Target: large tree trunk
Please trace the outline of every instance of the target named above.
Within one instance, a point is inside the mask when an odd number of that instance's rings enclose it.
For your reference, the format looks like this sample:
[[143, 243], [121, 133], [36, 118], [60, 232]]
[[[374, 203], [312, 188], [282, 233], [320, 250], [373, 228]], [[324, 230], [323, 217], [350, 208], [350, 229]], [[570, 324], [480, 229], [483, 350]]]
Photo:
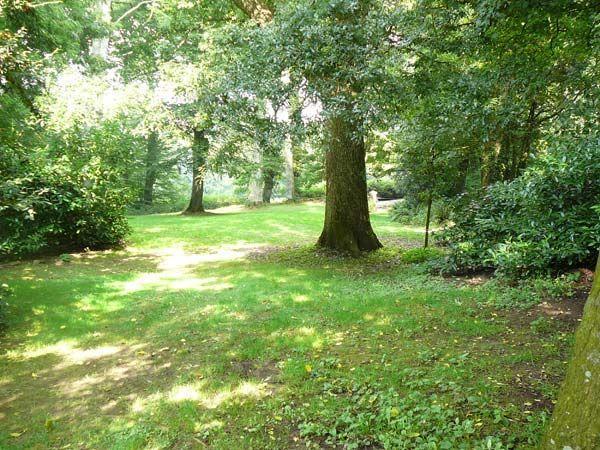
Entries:
[[154, 186], [156, 182], [158, 171], [158, 164], [160, 153], [158, 137], [157, 133], [154, 131], [149, 134], [147, 145], [147, 150], [145, 166], [145, 177], [142, 201], [147, 205], [151, 205], [153, 202]]
[[183, 213], [186, 214], [196, 214], [204, 212], [203, 197], [204, 182], [206, 171], [206, 159], [209, 143], [204, 131], [200, 130], [194, 130], [194, 137], [192, 151], [192, 187], [190, 201]]
[[541, 449], [554, 449], [591, 450], [600, 448], [600, 269], [600, 259], [599, 257], [592, 290], [585, 306], [583, 320], [576, 334], [574, 351], [551, 423]]
[[275, 175], [276, 175], [274, 171], [270, 169], [265, 169], [263, 173], [263, 184], [262, 199], [263, 203], [270, 203], [271, 201], [273, 190], [275, 183]]
[[366, 155], [364, 140], [360, 127], [346, 118], [338, 116], [329, 119], [328, 128], [329, 140], [326, 157], [326, 204], [324, 228], [318, 241], [317, 245], [330, 249], [357, 254], [361, 251], [369, 251], [383, 247], [371, 227], [368, 206], [365, 159]]

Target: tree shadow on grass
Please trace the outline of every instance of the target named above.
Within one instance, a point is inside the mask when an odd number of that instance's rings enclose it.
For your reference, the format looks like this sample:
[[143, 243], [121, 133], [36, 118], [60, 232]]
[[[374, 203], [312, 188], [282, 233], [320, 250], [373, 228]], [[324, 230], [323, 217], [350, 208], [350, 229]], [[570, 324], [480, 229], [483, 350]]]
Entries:
[[[66, 441], [70, 433], [83, 433], [86, 428], [102, 432], [113, 419], [131, 417], [133, 402], [144, 402], [144, 398], [182, 397], [182, 393], [171, 394], [174, 387], [191, 377], [200, 376], [208, 397], [220, 389], [230, 393], [227, 398], [252, 397], [252, 383], [259, 385], [258, 392], [273, 392], [264, 380], [275, 383], [276, 369], [270, 352], [263, 353], [274, 330], [293, 327], [287, 316], [279, 315], [271, 325], [272, 314], [281, 299], [265, 299], [281, 283], [290, 283], [293, 276], [296, 288], [311, 293], [312, 285], [305, 285], [305, 274], [296, 269], [280, 268], [266, 275], [246, 261], [216, 261], [199, 254], [186, 261], [161, 255], [134, 255], [116, 261], [112, 254], [87, 256], [66, 265], [39, 264], [13, 268], [10, 274], [15, 291], [15, 318], [3, 346], [0, 386], [4, 394], [0, 406], [0, 417], [7, 426], [4, 432], [23, 433], [17, 441], [25, 447], [55, 435]], [[44, 433], [44, 421], [47, 417], [61, 424], [62, 432]], [[213, 399], [208, 402], [206, 408], [217, 409], [220, 403]], [[259, 343], [245, 353], [244, 346]], [[180, 285], [182, 276], [190, 283]], [[209, 279], [207, 286], [201, 283], [201, 279]]]
[[[445, 341], [447, 331], [455, 333], [457, 311], [461, 308], [452, 300], [460, 288], [450, 287], [436, 291], [436, 299], [424, 295], [423, 279], [406, 280], [396, 271], [386, 278], [381, 273], [365, 274], [360, 265], [328, 262], [328, 270], [318, 264], [293, 264], [289, 261], [258, 261], [247, 259], [248, 245], [195, 254], [176, 252], [87, 255], [66, 264], [28, 265], [9, 269], [15, 289], [16, 319], [9, 332], [0, 361], [0, 418], [5, 425], [0, 433], [0, 445], [26, 448], [71, 445], [96, 448], [178, 447], [209, 445], [218, 439], [222, 448], [235, 448], [243, 441], [248, 447], [261, 448], [271, 440], [263, 425], [277, 406], [266, 407], [298, 394], [291, 391], [312, 382], [303, 366], [322, 352], [342, 357], [351, 364], [373, 366], [373, 356], [385, 351], [391, 357], [409, 359], [420, 349]], [[417, 341], [417, 332], [428, 333], [428, 340]], [[53, 430], [46, 429], [46, 418], [56, 423]], [[16, 439], [7, 433], [22, 433]]]

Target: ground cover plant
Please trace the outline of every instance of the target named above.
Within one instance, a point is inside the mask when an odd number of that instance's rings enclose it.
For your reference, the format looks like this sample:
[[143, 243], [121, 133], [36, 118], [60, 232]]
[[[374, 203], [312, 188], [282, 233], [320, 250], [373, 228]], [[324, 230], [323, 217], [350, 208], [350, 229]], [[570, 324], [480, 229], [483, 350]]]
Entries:
[[313, 240], [321, 227], [323, 206], [318, 203], [246, 209], [236, 207], [201, 216], [159, 215], [130, 217], [133, 232], [126, 249], [12, 263], [0, 269], [1, 282], [9, 281], [12, 290], [9, 326], [1, 338], [0, 369], [0, 448], [220, 448], [535, 448], [552, 409], [582, 301], [554, 301], [544, 294], [525, 311], [496, 306], [506, 287], [477, 278], [443, 278], [430, 276], [422, 262], [439, 254], [418, 252], [423, 230], [402, 227], [382, 213], [373, 215], [374, 226], [387, 248], [356, 259], [314, 249]]

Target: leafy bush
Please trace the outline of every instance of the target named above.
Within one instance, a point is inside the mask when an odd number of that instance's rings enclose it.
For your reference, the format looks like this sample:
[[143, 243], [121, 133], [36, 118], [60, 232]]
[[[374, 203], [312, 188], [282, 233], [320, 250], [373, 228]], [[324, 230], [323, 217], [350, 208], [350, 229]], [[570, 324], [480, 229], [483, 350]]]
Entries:
[[214, 209], [228, 206], [238, 204], [242, 204], [244, 201], [244, 199], [238, 196], [231, 194], [232, 195], [220, 194], [211, 194], [209, 195], [205, 194], [203, 198], [204, 205], [205, 209]]
[[504, 309], [528, 309], [540, 303], [544, 300], [566, 298], [570, 298], [574, 296], [576, 292], [576, 284], [580, 277], [578, 273], [568, 273], [555, 278], [549, 277], [532, 277], [514, 281], [497, 278], [492, 279], [483, 285], [481, 291], [484, 297], [481, 303], [495, 308]]
[[[394, 204], [390, 211], [391, 220], [406, 225], [413, 225], [424, 226], [426, 221], [426, 216], [427, 210], [426, 205], [419, 203], [413, 203], [403, 200]], [[432, 208], [431, 222], [436, 225], [442, 225], [446, 223], [450, 220], [451, 212], [451, 208], [448, 201], [444, 199], [433, 203]]]
[[523, 175], [511, 182], [497, 184], [490, 186], [482, 197], [469, 201], [465, 201], [453, 216], [454, 226], [442, 233], [441, 240], [450, 246], [450, 255], [444, 266], [446, 272], [462, 272], [492, 269], [498, 274], [513, 277], [542, 273], [588, 263], [596, 257], [600, 241], [600, 140], [597, 135], [591, 135], [580, 141], [564, 139], [557, 143], [549, 152], [537, 159]]
[[325, 182], [321, 181], [317, 183], [309, 186], [301, 187], [300, 185], [297, 189], [297, 193], [300, 198], [309, 199], [316, 199], [325, 197]]
[[401, 200], [393, 204], [389, 214], [392, 220], [399, 223], [404, 224], [421, 224], [425, 222], [425, 218], [421, 216], [418, 205], [413, 205], [409, 203], [405, 200]]
[[377, 191], [379, 198], [387, 198], [389, 199], [400, 198], [403, 196], [397, 182], [392, 179], [388, 177], [372, 179], [368, 179], [368, 191]]
[[122, 244], [129, 229], [125, 216], [125, 204], [127, 197], [123, 191], [113, 187], [117, 185], [110, 172], [103, 170], [99, 164], [90, 164], [85, 170], [72, 174], [65, 165], [57, 165], [50, 169], [37, 169], [35, 173], [29, 173], [17, 178], [0, 181], [0, 257], [12, 256], [65, 247], [76, 249], [92, 248], [105, 248]]
[[409, 249], [404, 252], [401, 257], [402, 261], [409, 264], [422, 263], [434, 259], [439, 258], [443, 255], [443, 251], [441, 249], [433, 247], [426, 248], [417, 248]]

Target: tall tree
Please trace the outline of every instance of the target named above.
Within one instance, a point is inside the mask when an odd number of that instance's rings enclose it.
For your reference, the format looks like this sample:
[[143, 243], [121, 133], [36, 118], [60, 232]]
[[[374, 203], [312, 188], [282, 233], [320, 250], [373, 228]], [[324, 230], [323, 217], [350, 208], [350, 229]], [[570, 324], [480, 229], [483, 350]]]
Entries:
[[266, 64], [277, 65], [280, 74], [289, 71], [294, 86], [303, 88], [307, 94], [316, 97], [323, 107], [322, 117], [325, 123], [326, 169], [327, 186], [325, 222], [318, 245], [328, 248], [353, 253], [378, 249], [381, 245], [371, 226], [368, 208], [365, 156], [365, 137], [375, 109], [370, 105], [371, 95], [387, 75], [380, 69], [384, 57], [389, 58], [394, 45], [390, 38], [390, 23], [386, 20], [391, 18], [387, 6], [376, 0], [363, 0], [352, 2], [322, 0], [317, 2], [301, 1], [287, 4], [254, 36], [256, 44], [253, 58], [263, 52], [258, 70]]
[[206, 173], [207, 154], [209, 146], [209, 142], [204, 130], [195, 129], [193, 133], [192, 162], [192, 187], [190, 201], [183, 214], [199, 214], [204, 212], [203, 196], [204, 192], [204, 181]]
[[573, 354], [561, 392], [546, 436], [542, 445], [542, 449], [574, 449], [600, 449], [600, 292], [600, 257], [597, 264], [593, 286], [585, 307], [583, 319], [577, 332]]
[[326, 154], [326, 205], [324, 227], [318, 242], [319, 246], [337, 250], [346, 251], [356, 254], [361, 251], [374, 250], [382, 246], [370, 225], [367, 193], [366, 172], [366, 154], [364, 138], [359, 125], [345, 116], [333, 116], [327, 121], [328, 144]]

